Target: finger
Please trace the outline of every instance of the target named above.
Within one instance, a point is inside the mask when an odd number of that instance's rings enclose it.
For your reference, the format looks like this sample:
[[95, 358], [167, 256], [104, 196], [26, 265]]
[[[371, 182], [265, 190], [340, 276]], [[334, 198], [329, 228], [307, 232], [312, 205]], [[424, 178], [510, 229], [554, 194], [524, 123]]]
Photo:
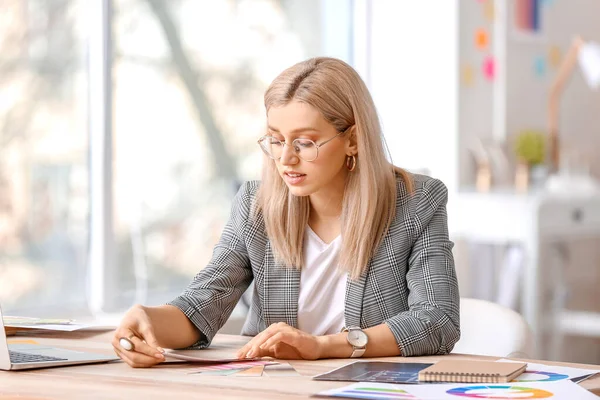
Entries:
[[149, 327], [140, 330], [141, 336], [147, 345], [154, 348], [158, 353], [164, 353], [164, 349], [161, 348], [159, 344], [153, 331], [154, 330]]
[[112, 339], [111, 344], [116, 348], [122, 349], [122, 347], [119, 342], [121, 338], [126, 338], [128, 339], [133, 336], [137, 336], [135, 332], [132, 330], [128, 328], [118, 328], [115, 332]]
[[114, 348], [114, 353], [126, 364], [133, 368], [136, 368], [135, 364], [130, 360], [124, 352], [116, 348]]
[[285, 327], [281, 327], [276, 330], [272, 330], [269, 332], [267, 332], [258, 339], [253, 345], [248, 352], [246, 356], [247, 358], [251, 358], [256, 357], [261, 353], [261, 349], [265, 343], [273, 337], [280, 334], [284, 332], [293, 333], [295, 328], [286, 325]]
[[249, 350], [254, 346], [257, 341], [259, 341], [261, 336], [265, 334], [268, 330], [273, 329], [274, 325], [274, 323], [267, 328], [255, 336], [243, 346], [242, 346], [235, 355], [239, 358], [245, 358]]
[[114, 351], [121, 360], [127, 364], [133, 367], [133, 362], [128, 356], [125, 351], [123, 351], [117, 348], [115, 348]]
[[281, 328], [283, 323], [275, 323], [277, 324], [272, 324], [267, 328], [258, 334], [242, 347], [235, 355], [239, 358], [248, 358], [251, 350], [255, 347], [257, 343], [261, 343], [263, 342], [262, 338], [266, 335], [273, 331]]
[[137, 365], [142, 366], [149, 366], [154, 365], [164, 360], [164, 357], [161, 353], [161, 359], [154, 356], [150, 356], [146, 354], [135, 351], [123, 351], [130, 360]]
[[262, 348], [269, 348], [273, 347], [278, 344], [282, 343], [286, 344], [295, 348], [299, 347], [300, 338], [300, 334], [297, 332], [279, 332], [268, 339], [262, 346]]
[[125, 351], [123, 351], [118, 348], [113, 348], [114, 351], [120, 359], [130, 366], [133, 367], [134, 367], [133, 362], [134, 361], [130, 360]]
[[119, 357], [129, 365], [134, 368], [150, 367], [160, 362], [160, 361], [153, 357], [150, 357], [144, 354], [138, 353], [134, 351], [125, 351], [115, 347], [115, 351]]
[[[148, 344], [147, 342], [157, 343], [156, 339], [151, 329], [145, 329], [145, 334], [137, 333], [130, 329], [124, 328], [126, 329], [118, 329], [113, 337], [112, 346], [121, 351], [126, 351], [130, 352], [134, 351], [154, 358], [160, 361], [164, 361], [163, 349], [157, 346], [153, 347]], [[124, 349], [120, 342], [120, 338], [126, 338], [134, 345], [133, 349]], [[145, 342], [139, 337], [141, 336], [147, 341]]]
[[256, 358], [269, 357], [275, 358], [274, 348], [267, 348], [263, 349], [259, 347], [256, 349], [256, 353], [252, 356], [252, 358]]
[[298, 350], [282, 342], [279, 342], [274, 345], [270, 347], [266, 348], [259, 349], [262, 356], [268, 356], [277, 359], [302, 359], [298, 355]]
[[[136, 368], [141, 367], [146, 367], [154, 365], [165, 360], [161, 353], [161, 359], [154, 356], [149, 356], [143, 353], [138, 352], [138, 348], [145, 344], [138, 337], [134, 336], [133, 331], [125, 329], [116, 333], [112, 342], [114, 350], [121, 359], [131, 366]], [[128, 335], [134, 347], [132, 350], [123, 349], [120, 343], [120, 338], [127, 337], [122, 335]]]
[[111, 342], [112, 346], [116, 349], [122, 349], [122, 347], [120, 343], [120, 339], [123, 337], [127, 337], [120, 334], [115, 333]]
[[271, 348], [274, 354], [276, 359], [298, 359], [297, 352], [294, 348], [281, 342], [279, 342]]
[[113, 348], [114, 353], [123, 361], [124, 361], [122, 357], [121, 356], [120, 352], [115, 348]]
[[164, 356], [162, 352], [155, 348], [149, 345], [136, 336], [133, 337], [129, 340], [133, 343], [135, 352], [141, 354], [158, 359], [159, 360], [163, 360]]
[[260, 343], [264, 342], [262, 338], [266, 335], [272, 335], [272, 331], [276, 332], [280, 329], [290, 326], [282, 322], [272, 324], [267, 328], [261, 332], [252, 339], [239, 350], [235, 355], [239, 358], [246, 358], [248, 353], [251, 349], [251, 348], [255, 347], [256, 343]]

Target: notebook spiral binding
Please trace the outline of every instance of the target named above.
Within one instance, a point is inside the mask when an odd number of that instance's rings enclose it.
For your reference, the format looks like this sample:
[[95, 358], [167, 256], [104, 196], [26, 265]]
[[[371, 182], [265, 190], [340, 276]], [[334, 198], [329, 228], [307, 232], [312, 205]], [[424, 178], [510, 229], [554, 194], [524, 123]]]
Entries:
[[424, 380], [429, 381], [438, 381], [457, 383], [480, 383], [487, 382], [496, 383], [500, 383], [500, 374], [496, 373], [491, 374], [487, 373], [456, 373], [434, 372], [431, 372], [424, 374]]

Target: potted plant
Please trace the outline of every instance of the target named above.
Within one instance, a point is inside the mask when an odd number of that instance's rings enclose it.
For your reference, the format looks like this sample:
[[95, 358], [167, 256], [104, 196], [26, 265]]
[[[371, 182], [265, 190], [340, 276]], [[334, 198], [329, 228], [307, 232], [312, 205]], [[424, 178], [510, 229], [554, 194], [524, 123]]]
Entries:
[[[547, 135], [541, 131], [531, 130], [524, 130], [517, 135], [514, 148], [517, 159], [517, 161], [521, 166], [526, 168], [532, 184], [537, 185], [541, 184], [546, 178], [547, 174], [547, 170], [544, 164], [546, 157]], [[521, 168], [521, 174], [523, 169]]]

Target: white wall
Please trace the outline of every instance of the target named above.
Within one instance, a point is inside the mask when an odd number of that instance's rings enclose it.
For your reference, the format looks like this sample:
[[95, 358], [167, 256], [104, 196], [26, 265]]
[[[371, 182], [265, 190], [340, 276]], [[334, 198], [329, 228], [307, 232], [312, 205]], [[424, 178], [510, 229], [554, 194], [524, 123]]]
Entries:
[[452, 192], [457, 186], [458, 168], [457, 156], [458, 66], [458, 0], [371, 0], [370, 5], [370, 35], [369, 48], [370, 64], [366, 78], [381, 117], [384, 133], [394, 164], [409, 169], [428, 169], [431, 175], [442, 180]]
[[[493, 82], [485, 79], [481, 71], [482, 65], [486, 57], [493, 54], [493, 21], [487, 18], [481, 3], [474, 1], [462, 1], [459, 8], [459, 57], [458, 61], [459, 67], [459, 105], [458, 109], [459, 117], [458, 139], [459, 165], [459, 186], [466, 186], [474, 180], [474, 161], [469, 150], [475, 146], [476, 139], [491, 140], [493, 132]], [[487, 49], [478, 49], [474, 44], [474, 34], [477, 29], [483, 29], [489, 34], [490, 42]], [[472, 81], [468, 86], [463, 79], [464, 68], [471, 68], [473, 72]]]

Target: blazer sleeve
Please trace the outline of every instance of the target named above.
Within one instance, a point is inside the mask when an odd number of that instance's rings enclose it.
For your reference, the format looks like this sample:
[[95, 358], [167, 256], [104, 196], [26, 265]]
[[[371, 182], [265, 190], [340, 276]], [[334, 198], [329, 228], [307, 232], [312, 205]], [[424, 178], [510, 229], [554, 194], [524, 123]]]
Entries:
[[201, 333], [201, 338], [191, 348], [203, 348], [208, 347], [218, 330], [224, 325], [240, 298], [251, 282], [253, 277], [248, 253], [244, 239], [253, 198], [251, 187], [253, 183], [247, 182], [240, 189], [235, 197], [232, 205], [230, 217], [223, 231], [218, 244], [214, 247], [212, 257], [208, 265], [198, 273], [183, 293], [167, 304], [169, 304], [179, 308], [190, 320]]
[[452, 251], [453, 243], [449, 240], [446, 207], [448, 193], [444, 184], [438, 180], [432, 179], [425, 182], [420, 196], [416, 201], [414, 222], [416, 227], [415, 233], [416, 237], [408, 262], [408, 269], [406, 277], [409, 292], [408, 299], [409, 310], [394, 316], [386, 321], [394, 335], [403, 356], [438, 355], [450, 353], [460, 336], [460, 298]]

